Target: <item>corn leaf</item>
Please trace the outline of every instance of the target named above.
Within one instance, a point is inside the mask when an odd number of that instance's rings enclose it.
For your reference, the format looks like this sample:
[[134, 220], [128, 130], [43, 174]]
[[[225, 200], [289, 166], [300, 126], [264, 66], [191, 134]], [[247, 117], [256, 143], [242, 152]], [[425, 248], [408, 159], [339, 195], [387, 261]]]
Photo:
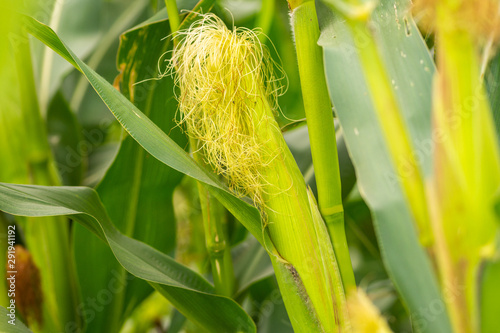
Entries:
[[[69, 215], [108, 244], [119, 262], [125, 269], [135, 276], [147, 281], [164, 296], [182, 313], [192, 321], [211, 332], [255, 332], [255, 326], [252, 320], [238, 304], [226, 297], [215, 295], [213, 286], [202, 277], [164, 254], [141, 242], [128, 237], [119, 232], [110, 220], [104, 207], [97, 194], [93, 189], [85, 187], [54, 187], [19, 185], [0, 183], [0, 210], [16, 215], [31, 216], [42, 216]], [[115, 282], [110, 283], [107, 290], [112, 293], [118, 289]]]
[[[419, 332], [450, 332], [451, 328], [446, 311], [428, 312], [432, 304], [444, 305], [429, 261], [419, 243], [409, 204], [406, 200], [399, 182], [399, 176], [392, 163], [392, 159], [373, 105], [354, 42], [355, 37], [362, 46], [363, 33], [352, 37], [344, 21], [326, 8], [319, 10], [322, 34], [319, 43], [324, 47], [326, 72], [333, 102], [344, 132], [345, 139], [357, 172], [360, 191], [373, 212], [375, 228], [386, 268], [410, 314], [415, 329]], [[388, 72], [417, 156], [424, 176], [428, 176], [431, 171], [431, 85], [434, 65], [424, 42], [409, 13], [409, 2], [382, 0], [372, 16], [372, 27], [379, 50]]]

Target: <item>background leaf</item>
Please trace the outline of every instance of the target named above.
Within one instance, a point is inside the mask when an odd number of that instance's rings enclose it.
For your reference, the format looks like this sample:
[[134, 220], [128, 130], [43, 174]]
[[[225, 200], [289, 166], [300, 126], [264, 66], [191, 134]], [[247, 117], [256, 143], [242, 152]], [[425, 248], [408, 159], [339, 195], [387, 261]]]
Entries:
[[480, 307], [481, 311], [481, 333], [494, 333], [498, 328], [498, 301], [500, 297], [500, 287], [498, 283], [500, 279], [500, 260], [494, 260], [486, 263], [482, 276], [481, 282], [482, 282], [480, 295], [481, 303]]
[[496, 56], [491, 60], [486, 70], [484, 79], [489, 97], [494, 121], [499, 142], [500, 142], [500, 52], [497, 52]]
[[241, 294], [245, 293], [250, 286], [262, 280], [274, 275], [273, 267], [266, 250], [258, 243], [254, 237], [249, 236], [244, 242], [240, 244], [232, 250], [232, 255], [234, 264], [234, 268], [236, 283], [235, 299]]
[[47, 128], [48, 140], [51, 147], [59, 174], [64, 185], [79, 185], [83, 178], [85, 167], [85, 162], [83, 156], [85, 146], [83, 143], [83, 137], [80, 125], [74, 114], [70, 110], [69, 106], [61, 92], [56, 93], [49, 106], [47, 114]]
[[[398, 176], [392, 164], [392, 160], [374, 109], [352, 38], [363, 39], [363, 33], [352, 37], [343, 20], [327, 9], [322, 7], [319, 11], [322, 32], [319, 43], [324, 47], [327, 78], [336, 112], [342, 125], [345, 139], [357, 172], [359, 189], [372, 211], [381, 252], [389, 275], [410, 313], [415, 329], [422, 332], [450, 332], [451, 328], [431, 265], [419, 243], [412, 215], [398, 181]], [[382, 0], [372, 16], [373, 28], [379, 51], [385, 64], [405, 120], [424, 175], [429, 176], [431, 169], [431, 149], [432, 145], [430, 119], [431, 111], [431, 90], [434, 65], [424, 42], [409, 13], [409, 2]], [[443, 310], [429, 315], [427, 310], [435, 303], [443, 305]]]
[[[309, 141], [308, 130], [307, 126], [300, 126], [284, 133], [285, 139], [306, 181], [306, 185], [310, 186], [314, 194], [317, 195], [317, 191], [315, 178], [314, 167], [312, 163], [311, 149]], [[342, 188], [342, 198], [346, 199], [356, 183], [356, 176], [353, 164], [349, 156], [345, 141], [343, 136], [342, 129], [338, 123], [336, 125], [336, 134], [337, 148]]]
[[[132, 24], [144, 11], [149, 4], [147, 0], [134, 1], [130, 0], [116, 2], [116, 1], [89, 0], [85, 1], [50, 1], [27, 1], [25, 12], [42, 22], [51, 26], [67, 40], [70, 46], [80, 57], [85, 58], [91, 54], [93, 58], [99, 53], [105, 53], [122, 30]], [[64, 60], [52, 53], [50, 49], [39, 43], [35, 43], [34, 51], [41, 56], [35, 58], [37, 61], [36, 65], [38, 82], [40, 103], [43, 114], [45, 114], [49, 103], [59, 88], [63, 79], [72, 68]]]

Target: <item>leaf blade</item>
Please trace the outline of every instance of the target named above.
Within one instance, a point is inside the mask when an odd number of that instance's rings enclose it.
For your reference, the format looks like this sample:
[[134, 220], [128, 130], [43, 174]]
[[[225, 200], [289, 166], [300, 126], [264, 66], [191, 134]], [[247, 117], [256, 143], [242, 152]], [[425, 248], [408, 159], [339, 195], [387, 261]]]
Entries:
[[[343, 22], [330, 13], [322, 16], [322, 33], [319, 43], [324, 47], [326, 72], [332, 98], [343, 129], [345, 139], [357, 172], [360, 191], [371, 209], [384, 263], [390, 276], [409, 311], [416, 329], [422, 332], [452, 332], [446, 310], [430, 318], [425, 311], [435, 302], [443, 302], [437, 282], [428, 258], [419, 243], [412, 214], [398, 180], [399, 176], [392, 163], [392, 159], [374, 108], [353, 40], [364, 36], [352, 36]], [[414, 147], [418, 149], [432, 141], [430, 124], [432, 75], [434, 66], [428, 51], [408, 11], [408, 1], [391, 2], [382, 0], [372, 17], [377, 46], [392, 81], [393, 87]], [[421, 161], [422, 174], [429, 177], [431, 170], [431, 152], [423, 149]], [[413, 64], [411, 72], [405, 68]]]
[[151, 283], [160, 289], [161, 293], [174, 303], [185, 316], [212, 332], [233, 331], [255, 332], [255, 325], [249, 316], [231, 299], [213, 294], [214, 288], [202, 277], [160, 252], [143, 243], [128, 237], [119, 232], [110, 221], [106, 211], [94, 189], [83, 187], [55, 187], [20, 185], [0, 183], [0, 210], [16, 215], [31, 216], [69, 215], [109, 244], [115, 256], [122, 266], [134, 275]]

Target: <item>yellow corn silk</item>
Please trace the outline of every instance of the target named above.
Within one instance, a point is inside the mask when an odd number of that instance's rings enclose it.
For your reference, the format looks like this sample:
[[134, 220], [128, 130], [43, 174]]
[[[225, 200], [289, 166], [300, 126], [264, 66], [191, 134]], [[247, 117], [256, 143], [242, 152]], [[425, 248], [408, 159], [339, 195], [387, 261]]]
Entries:
[[436, 48], [438, 72], [434, 80], [433, 109], [433, 128], [435, 146], [433, 182], [430, 186], [432, 225], [436, 240], [434, 248], [439, 266], [443, 289], [447, 291], [445, 297], [456, 333], [479, 331], [478, 312], [478, 272], [481, 261], [494, 255], [499, 218], [494, 211], [495, 194], [500, 186], [500, 158], [491, 111], [480, 74], [480, 53], [483, 45], [496, 43], [500, 32], [499, 2], [490, 0], [421, 0], [416, 2], [416, 16], [421, 17], [425, 28], [434, 30], [436, 35]]
[[279, 84], [280, 78], [273, 73], [280, 67], [272, 61], [267, 48], [259, 42], [258, 33], [244, 28], [229, 30], [220, 19], [211, 14], [207, 14], [185, 31], [179, 32], [180, 41], [171, 58], [171, 70], [176, 70], [176, 82], [181, 91], [178, 96], [180, 110], [189, 135], [200, 143], [197, 148], [209, 165], [227, 180], [229, 186], [237, 195], [250, 197], [261, 211], [264, 233], [268, 233], [270, 240], [269, 248], [279, 283], [290, 317], [295, 330], [304, 331], [338, 332], [349, 326], [343, 288], [328, 233], [314, 200], [309, 197], [303, 178], [285, 142], [274, 117], [278, 109], [277, 97], [283, 88]]
[[349, 294], [347, 302], [348, 309], [351, 315], [352, 333], [392, 333], [392, 332], [384, 318], [363, 290], [358, 289], [357, 292]]

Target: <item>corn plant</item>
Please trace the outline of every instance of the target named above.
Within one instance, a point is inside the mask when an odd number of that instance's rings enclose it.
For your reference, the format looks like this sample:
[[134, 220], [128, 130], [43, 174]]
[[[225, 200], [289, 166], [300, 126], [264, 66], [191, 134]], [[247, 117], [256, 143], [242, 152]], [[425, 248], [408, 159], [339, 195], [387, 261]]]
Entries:
[[320, 0], [261, 1], [231, 0], [107, 2], [96, 0], [3, 5], [1, 46], [0, 185], [1, 264], [0, 302], [1, 332], [357, 332], [498, 332], [500, 185], [500, 92], [500, 55], [495, 54], [500, 37], [500, 4], [494, 0]]

